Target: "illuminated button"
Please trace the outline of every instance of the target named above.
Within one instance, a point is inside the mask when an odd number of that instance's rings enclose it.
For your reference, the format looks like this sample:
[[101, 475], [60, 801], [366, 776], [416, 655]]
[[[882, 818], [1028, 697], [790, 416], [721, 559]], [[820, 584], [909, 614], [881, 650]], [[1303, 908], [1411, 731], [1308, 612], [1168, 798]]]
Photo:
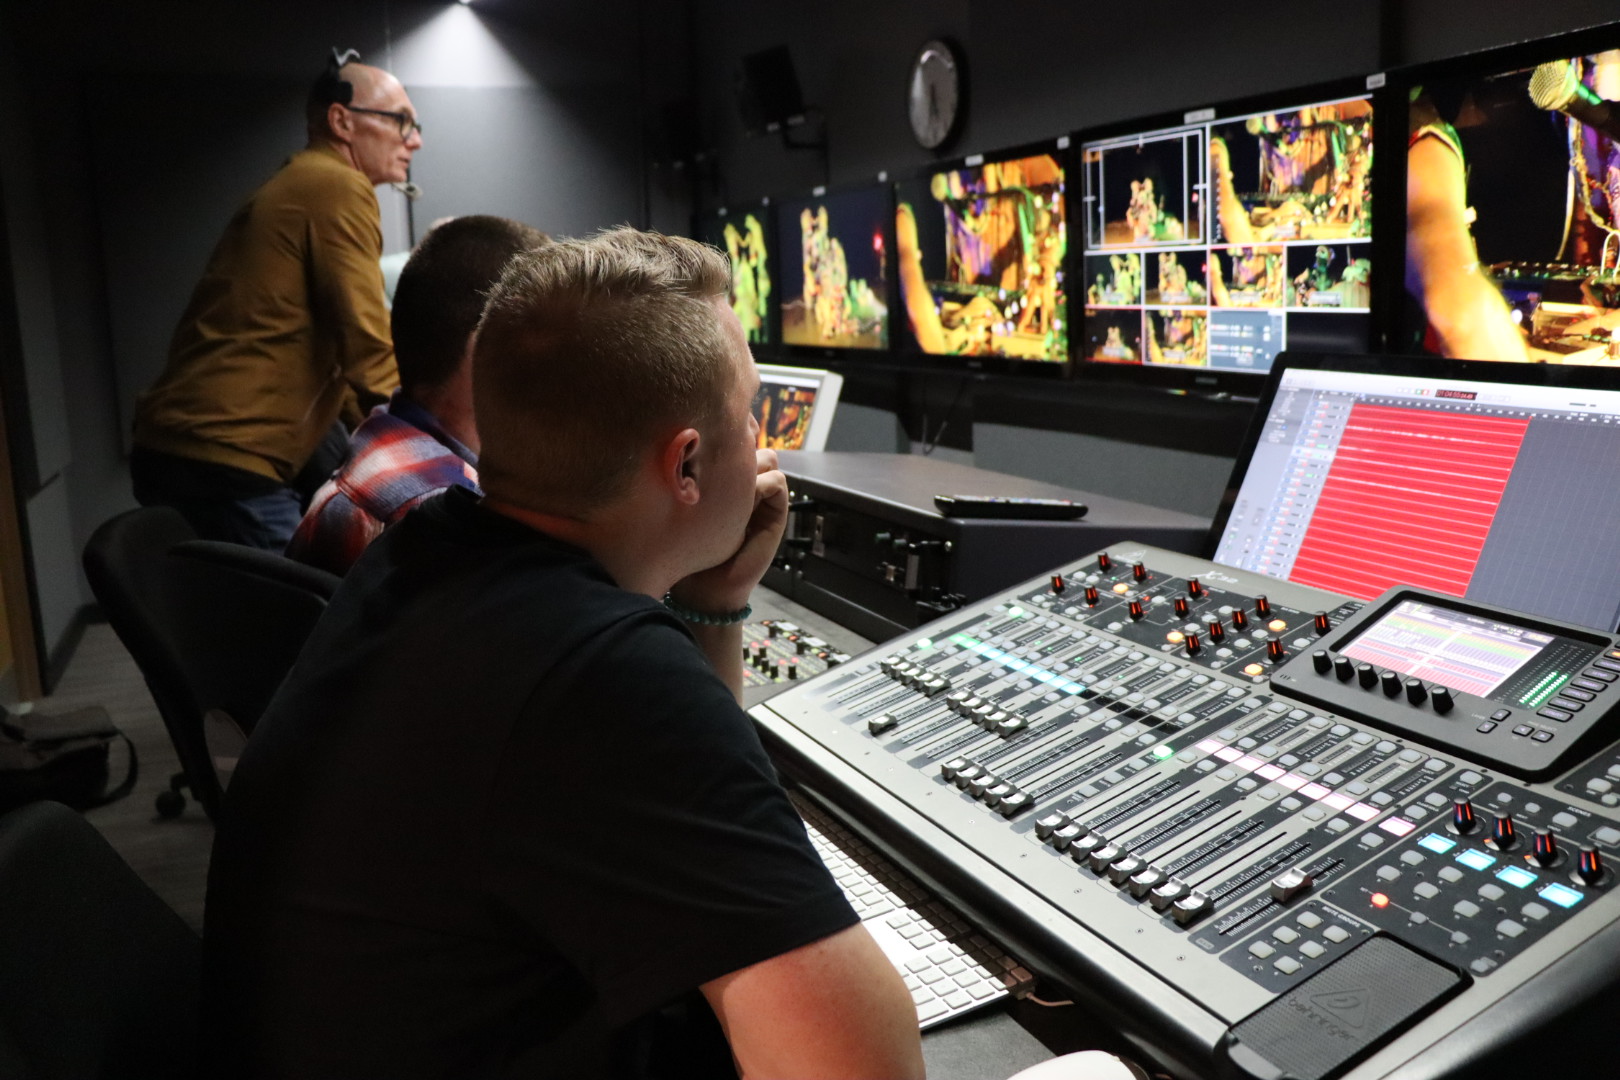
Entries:
[[1498, 861], [1495, 857], [1477, 849], [1465, 849], [1455, 856], [1456, 860], [1469, 868], [1480, 871], [1488, 870]]
[[1381, 909], [1387, 907], [1390, 902], [1389, 897], [1385, 894], [1381, 892], [1374, 892], [1369, 898], [1370, 903], [1375, 907]]
[[1274, 633], [1281, 633], [1287, 629], [1287, 622], [1281, 619], [1274, 619], [1267, 623], [1267, 629]]
[[1577, 890], [1559, 883], [1551, 883], [1540, 890], [1537, 896], [1546, 901], [1566, 909], [1573, 907], [1583, 899], [1583, 894]]
[[1256, 663], [1251, 663], [1243, 669], [1245, 674], [1252, 676], [1260, 676], [1264, 674], [1265, 670], [1263, 665]]
[[1113, 592], [1122, 595], [1128, 593], [1131, 587], [1127, 584], [1122, 582], [1114, 585], [1113, 588]]
[[1620, 672], [1620, 660], [1606, 658], [1594, 661], [1592, 666], [1611, 672]]

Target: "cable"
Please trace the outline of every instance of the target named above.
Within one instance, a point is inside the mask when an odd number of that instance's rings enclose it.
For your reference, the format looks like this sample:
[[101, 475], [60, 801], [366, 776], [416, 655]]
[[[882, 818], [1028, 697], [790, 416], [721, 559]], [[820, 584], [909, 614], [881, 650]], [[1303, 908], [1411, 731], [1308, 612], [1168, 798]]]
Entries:
[[969, 374], [963, 376], [940, 424], [931, 441], [927, 436], [927, 413], [925, 404], [922, 419], [924, 445], [921, 454], [925, 456], [929, 455], [934, 451], [948, 426], [963, 392], [966, 386], [973, 376]]
[[1072, 1006], [1076, 1003], [1071, 1000], [1051, 1001], [1047, 1001], [1030, 994], [1023, 999], [1038, 1005], [1050, 1008]]

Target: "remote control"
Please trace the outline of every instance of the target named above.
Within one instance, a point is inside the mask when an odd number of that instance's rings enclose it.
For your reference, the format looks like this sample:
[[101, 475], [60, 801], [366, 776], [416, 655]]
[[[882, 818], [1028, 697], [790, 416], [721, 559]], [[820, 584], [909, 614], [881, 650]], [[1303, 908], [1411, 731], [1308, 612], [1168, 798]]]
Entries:
[[1066, 499], [1026, 498], [977, 495], [934, 495], [934, 502], [940, 513], [946, 517], [1057, 520], [1074, 520], [1084, 517], [1089, 509], [1085, 503]]

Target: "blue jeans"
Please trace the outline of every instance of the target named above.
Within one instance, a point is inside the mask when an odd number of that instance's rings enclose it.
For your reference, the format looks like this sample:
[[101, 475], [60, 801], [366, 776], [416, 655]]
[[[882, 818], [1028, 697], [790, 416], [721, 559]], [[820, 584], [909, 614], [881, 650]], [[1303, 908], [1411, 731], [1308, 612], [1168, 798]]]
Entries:
[[231, 542], [281, 553], [301, 520], [302, 512], [298, 492], [249, 471], [136, 448], [130, 460], [135, 499], [143, 506], [164, 505], [177, 509], [202, 539]]

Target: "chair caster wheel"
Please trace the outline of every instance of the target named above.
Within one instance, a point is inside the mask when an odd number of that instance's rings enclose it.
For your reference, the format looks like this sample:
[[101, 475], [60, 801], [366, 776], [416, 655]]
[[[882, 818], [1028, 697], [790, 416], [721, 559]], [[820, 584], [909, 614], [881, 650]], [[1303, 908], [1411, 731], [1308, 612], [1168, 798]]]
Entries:
[[186, 803], [186, 797], [179, 792], [172, 790], [165, 790], [156, 797], [155, 807], [159, 815], [164, 818], [173, 818], [179, 816], [184, 810]]

